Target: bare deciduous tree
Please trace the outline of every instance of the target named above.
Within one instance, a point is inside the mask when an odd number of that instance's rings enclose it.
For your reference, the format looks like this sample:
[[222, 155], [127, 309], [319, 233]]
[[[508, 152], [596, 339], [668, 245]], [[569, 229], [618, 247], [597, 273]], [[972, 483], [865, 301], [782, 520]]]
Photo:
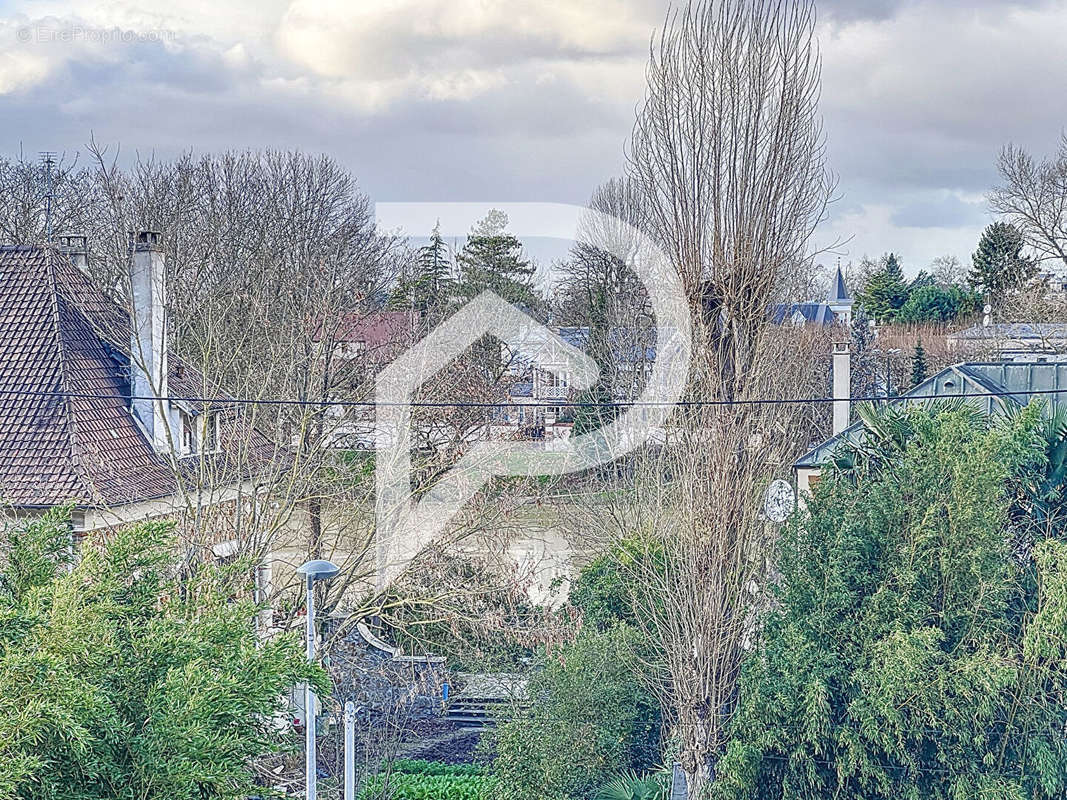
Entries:
[[1067, 132], [1062, 137], [1058, 151], [1054, 157], [1039, 161], [1018, 145], [1008, 145], [1001, 150], [997, 165], [1001, 183], [990, 192], [989, 200], [991, 211], [1005, 217], [1021, 231], [1027, 243], [1035, 252], [1039, 261], [1058, 261], [1067, 266]]
[[[308, 558], [330, 558], [343, 567], [340, 578], [319, 586], [321, 607], [328, 612], [340, 602], [351, 611], [387, 610], [367, 591], [374, 582], [373, 462], [368, 451], [373, 409], [343, 405], [373, 400], [375, 372], [426, 332], [417, 312], [400, 328], [382, 332], [380, 317], [396, 278], [416, 257], [401, 239], [378, 234], [369, 202], [352, 175], [329, 158], [293, 152], [245, 151], [162, 160], [136, 157], [126, 160], [93, 142], [88, 165], [58, 163], [52, 174], [52, 233], [85, 233], [90, 247], [88, 268], [95, 283], [121, 304], [128, 303], [129, 231], [160, 230], [165, 254], [170, 344], [199, 374], [182, 394], [217, 396], [204, 410], [225, 419], [226, 459], [205, 450], [181, 458], [176, 470], [179, 507], [173, 511], [190, 554], [213, 559], [212, 547], [226, 542], [222, 552], [274, 563], [275, 620], [283, 625], [299, 604], [291, 569]], [[507, 400], [506, 358], [491, 371], [468, 353], [420, 391], [419, 400], [472, 402], [469, 407], [420, 409], [415, 417], [420, 447], [415, 460], [417, 491], [425, 490], [476, 440], [487, 436], [494, 421], [490, 409], [477, 405]], [[44, 180], [40, 164], [0, 160], [0, 239], [18, 244], [44, 241]], [[471, 504], [449, 530], [442, 547], [470, 537], [515, 533], [506, 517], [525, 502], [526, 489], [493, 487]], [[465, 596], [468, 587], [442, 585], [436, 599]], [[378, 329], [375, 341], [355, 340], [353, 330]], [[362, 428], [362, 441], [352, 443], [353, 428]], [[503, 563], [502, 546], [488, 548]]]
[[945, 255], [934, 258], [928, 270], [939, 286], [945, 287], [966, 285], [967, 270], [955, 255]]

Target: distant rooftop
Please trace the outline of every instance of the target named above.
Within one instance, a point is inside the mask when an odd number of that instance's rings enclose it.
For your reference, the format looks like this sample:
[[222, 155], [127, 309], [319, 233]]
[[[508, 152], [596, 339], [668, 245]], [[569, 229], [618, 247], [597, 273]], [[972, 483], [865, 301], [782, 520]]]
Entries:
[[771, 322], [779, 326], [800, 318], [807, 324], [823, 326], [832, 324], [838, 319], [834, 309], [853, 306], [854, 299], [849, 295], [841, 268], [837, 266], [829, 294], [825, 301], [811, 301], [776, 304], [771, 306], [768, 313]]
[[966, 340], [1015, 339], [1063, 339], [1067, 340], [1067, 324], [1061, 323], [1038, 323], [1016, 322], [1014, 323], [997, 323], [986, 326], [976, 325], [949, 335], [949, 339]]
[[[1036, 398], [1044, 399], [1050, 407], [1067, 407], [1067, 363], [1030, 362], [968, 362], [947, 367], [901, 396], [890, 399], [892, 404], [927, 401], [943, 398], [969, 398], [968, 402], [991, 415], [999, 409], [1024, 407]], [[863, 422], [856, 422], [837, 435], [826, 440], [801, 457], [793, 466], [804, 468], [821, 466], [830, 459], [835, 449], [845, 441], [857, 443], [862, 440], [865, 430]]]

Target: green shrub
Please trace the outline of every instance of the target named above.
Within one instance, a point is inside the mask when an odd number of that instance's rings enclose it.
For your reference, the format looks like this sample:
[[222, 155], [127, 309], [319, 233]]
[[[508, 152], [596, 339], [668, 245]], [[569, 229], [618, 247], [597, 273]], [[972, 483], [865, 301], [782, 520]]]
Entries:
[[779, 534], [777, 603], [764, 620], [760, 650], [745, 662], [739, 689], [739, 704], [725, 756], [717, 763], [717, 797], [736, 800], [849, 798], [853, 800], [1062, 799], [1067, 796], [1067, 752], [1062, 734], [1067, 713], [1066, 591], [1064, 545], [1051, 539], [1029, 547], [1028, 533], [1016, 523], [1013, 505], [1045, 466], [1036, 405], [991, 423], [966, 405], [912, 408], [866, 417], [867, 438], [838, 473], [826, 470], [805, 515], [799, 515]]
[[633, 619], [631, 598], [615, 554], [610, 553], [595, 559], [582, 569], [569, 590], [569, 602], [581, 612], [585, 623], [602, 632], [619, 623], [630, 623]]
[[498, 728], [489, 740], [497, 747], [493, 771], [500, 781], [497, 796], [503, 800], [552, 800], [590, 797], [609, 777], [627, 769], [648, 769], [658, 758], [660, 720], [659, 707], [638, 681], [628, 661], [636, 633], [623, 625], [604, 632], [585, 631], [573, 644], [540, 658], [542, 669], [530, 679], [532, 706]]
[[647, 599], [647, 575], [661, 572], [665, 556], [662, 547], [654, 541], [635, 536], [619, 542], [608, 552], [593, 560], [582, 569], [570, 588], [569, 603], [581, 613], [585, 624], [603, 632], [618, 624], [632, 625], [636, 623], [633, 601], [635, 595]]
[[389, 767], [392, 772], [415, 775], [454, 776], [473, 776], [484, 775], [486, 771], [484, 767], [474, 764], [464, 764], [454, 765], [433, 761], [414, 759], [399, 759], [392, 762]]
[[496, 781], [492, 776], [482, 775], [459, 775], [394, 773], [387, 778], [377, 775], [366, 783], [359, 796], [359, 800], [492, 800], [497, 796]]
[[330, 692], [325, 672], [308, 664], [299, 641], [291, 635], [258, 640], [251, 622], [258, 610], [248, 578], [252, 561], [216, 566], [186, 561], [171, 523], [153, 522], [118, 528], [86, 544], [76, 565], [70, 563], [70, 509], [59, 507], [39, 517], [0, 525], [0, 760], [0, 799], [87, 800], [106, 798], [243, 798], [258, 792], [252, 761], [292, 745], [291, 734], [270, 722], [285, 707], [280, 699], [291, 686], [310, 678], [321, 695]]
[[908, 323], [932, 323], [949, 322], [959, 317], [974, 313], [980, 306], [980, 300], [974, 292], [956, 286], [944, 287], [930, 285], [918, 288], [912, 291], [907, 301], [897, 312], [897, 320]]

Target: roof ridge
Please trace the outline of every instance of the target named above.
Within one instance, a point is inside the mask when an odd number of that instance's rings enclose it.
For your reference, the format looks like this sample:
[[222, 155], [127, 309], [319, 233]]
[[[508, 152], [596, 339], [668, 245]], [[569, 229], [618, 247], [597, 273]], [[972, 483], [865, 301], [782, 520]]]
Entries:
[[44, 271], [47, 284], [46, 289], [51, 310], [58, 357], [58, 373], [61, 395], [59, 399], [64, 409], [64, 422], [67, 432], [72, 466], [87, 499], [93, 499], [98, 494], [87, 480], [82, 450], [79, 446], [69, 382], [66, 346], [59, 306], [60, 301], [53, 257], [55, 252], [52, 248], [41, 247], [44, 256]]
[[[979, 362], [970, 363], [964, 362], [953, 366], [956, 371], [973, 381], [985, 387], [988, 391], [1009, 396], [1013, 394], [1026, 394], [1023, 392], [1011, 392], [999, 381], [993, 379], [975, 369]], [[992, 365], [996, 365], [998, 362], [988, 362]]]

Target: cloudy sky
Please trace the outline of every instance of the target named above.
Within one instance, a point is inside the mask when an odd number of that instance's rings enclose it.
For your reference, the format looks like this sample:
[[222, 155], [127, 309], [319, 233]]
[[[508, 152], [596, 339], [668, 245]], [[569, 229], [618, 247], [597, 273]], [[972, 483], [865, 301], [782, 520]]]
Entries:
[[[166, 157], [179, 151], [272, 146], [330, 153], [348, 166], [375, 200], [547, 201], [583, 203], [596, 184], [622, 170], [623, 150], [643, 88], [643, 71], [650, 35], [663, 18], [664, 0], [91, 0], [0, 0], [0, 151], [79, 151], [89, 139]], [[912, 272], [944, 253], [967, 259], [988, 216], [983, 194], [995, 180], [993, 164], [1000, 145], [1013, 140], [1042, 153], [1052, 151], [1067, 120], [1067, 2], [976, 0], [825, 0], [820, 5], [820, 40], [824, 63], [822, 112], [840, 195], [819, 240], [851, 239], [840, 251], [846, 259], [895, 249]]]

